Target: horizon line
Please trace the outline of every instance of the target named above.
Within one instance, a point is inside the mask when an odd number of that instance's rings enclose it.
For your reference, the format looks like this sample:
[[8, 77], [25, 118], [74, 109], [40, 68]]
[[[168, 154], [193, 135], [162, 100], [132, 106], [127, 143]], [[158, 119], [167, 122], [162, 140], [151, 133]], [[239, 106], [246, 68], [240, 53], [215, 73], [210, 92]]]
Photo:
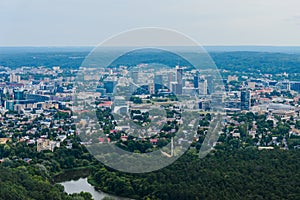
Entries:
[[[208, 47], [300, 47], [300, 45], [267, 45], [269, 44], [264, 45], [254, 44], [255, 45], [243, 44], [239, 45], [229, 44], [223, 45], [212, 44], [214, 45], [209, 44], [207, 45], [201, 45], [199, 46]], [[49, 47], [53, 48], [68, 47], [78, 48], [83, 47], [96, 47], [99, 45], [0, 45], [0, 48], [7, 47], [37, 47], [35, 48], [42, 47]], [[186, 46], [181, 46], [184, 47], [188, 47]], [[114, 46], [112, 47], [116, 47], [118, 46]], [[178, 47], [180, 47], [179, 45]], [[194, 47], [193, 45], [192, 47]]]

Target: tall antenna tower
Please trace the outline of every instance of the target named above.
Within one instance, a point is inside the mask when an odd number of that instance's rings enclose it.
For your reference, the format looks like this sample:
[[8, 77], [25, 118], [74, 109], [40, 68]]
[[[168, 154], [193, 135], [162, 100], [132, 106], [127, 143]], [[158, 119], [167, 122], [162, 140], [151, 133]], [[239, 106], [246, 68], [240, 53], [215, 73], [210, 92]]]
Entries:
[[171, 140], [171, 157], [175, 156], [174, 155], [174, 137], [172, 137]]

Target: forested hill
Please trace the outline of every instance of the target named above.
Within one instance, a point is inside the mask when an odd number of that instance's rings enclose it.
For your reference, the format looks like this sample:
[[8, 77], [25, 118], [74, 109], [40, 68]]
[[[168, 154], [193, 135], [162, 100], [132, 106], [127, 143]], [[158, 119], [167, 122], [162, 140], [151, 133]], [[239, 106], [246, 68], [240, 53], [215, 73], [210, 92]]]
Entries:
[[[243, 51], [216, 51], [216, 48], [212, 48], [209, 52], [219, 69], [226, 69], [234, 71], [250, 71], [261, 70], [262, 73], [268, 73], [273, 74], [285, 72], [294, 73], [299, 73], [300, 59], [300, 53], [296, 51], [287, 53], [283, 52], [279, 53], [275, 52], [266, 52], [244, 51], [246, 49], [242, 49]], [[50, 67], [55, 66], [60, 66], [63, 68], [68, 68], [77, 69], [92, 49], [91, 47], [86, 47], [78, 48], [80, 47], [58, 48], [33, 48], [16, 48], [1, 47], [0, 50], [0, 66], [15, 68], [23, 66], [31, 66], [35, 67], [42, 66]], [[171, 65], [177, 64], [177, 60], [176, 63], [168, 63]], [[146, 56], [145, 54], [140, 56]]]
[[257, 52], [222, 52], [216, 53], [211, 53], [212, 58], [218, 67], [219, 69], [223, 69], [235, 71], [251, 72], [259, 70], [262, 73], [272, 74], [276, 74], [285, 72], [292, 73], [299, 73], [300, 61], [300, 54], [289, 54], [279, 53]]

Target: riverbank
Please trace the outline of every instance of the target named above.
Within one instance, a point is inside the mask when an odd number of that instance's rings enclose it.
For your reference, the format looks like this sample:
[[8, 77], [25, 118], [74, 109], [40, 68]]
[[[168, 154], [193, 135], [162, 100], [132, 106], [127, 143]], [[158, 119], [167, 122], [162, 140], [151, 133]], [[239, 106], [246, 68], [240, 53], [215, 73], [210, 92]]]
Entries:
[[95, 187], [94, 187], [88, 183], [87, 178], [79, 178], [78, 180], [74, 180], [62, 182], [60, 184], [64, 186], [64, 191], [69, 194], [78, 193], [82, 192], [81, 191], [90, 193], [92, 196], [94, 200], [101, 200], [101, 199], [109, 197], [109, 199], [113, 200], [114, 199], [122, 199], [120, 198], [95, 189]]
[[91, 171], [92, 167], [80, 167], [78, 168], [63, 170], [63, 171], [52, 176], [52, 180], [54, 183], [58, 183], [64, 186], [65, 190], [65, 192], [69, 194], [76, 193], [80, 193], [81, 191], [90, 193], [93, 197], [96, 200], [101, 199], [105, 197], [109, 197], [112, 199], [121, 200], [125, 200], [129, 198], [127, 198], [119, 197], [111, 191], [103, 191], [102, 188], [97, 187], [97, 185], [90, 175], [91, 175]]
[[90, 175], [91, 171], [91, 167], [80, 167], [76, 168], [70, 169], [63, 170], [63, 171], [53, 175], [52, 177], [52, 181], [55, 183], [63, 182], [73, 180], [77, 180], [81, 178], [86, 178]]

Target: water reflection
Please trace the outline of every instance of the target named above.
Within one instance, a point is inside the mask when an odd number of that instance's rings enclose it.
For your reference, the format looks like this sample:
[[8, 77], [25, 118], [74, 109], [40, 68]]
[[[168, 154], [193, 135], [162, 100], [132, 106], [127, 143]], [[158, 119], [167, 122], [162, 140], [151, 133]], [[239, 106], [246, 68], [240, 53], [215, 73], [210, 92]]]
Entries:
[[122, 199], [124, 200], [124, 198], [121, 198], [107, 194], [101, 191], [97, 191], [93, 186], [88, 183], [87, 178], [79, 178], [81, 179], [62, 182], [60, 184], [64, 186], [65, 190], [68, 194], [76, 193], [80, 193], [81, 191], [85, 192], [89, 192], [95, 200], [100, 200], [104, 198], [105, 197], [110, 197], [113, 199]]

